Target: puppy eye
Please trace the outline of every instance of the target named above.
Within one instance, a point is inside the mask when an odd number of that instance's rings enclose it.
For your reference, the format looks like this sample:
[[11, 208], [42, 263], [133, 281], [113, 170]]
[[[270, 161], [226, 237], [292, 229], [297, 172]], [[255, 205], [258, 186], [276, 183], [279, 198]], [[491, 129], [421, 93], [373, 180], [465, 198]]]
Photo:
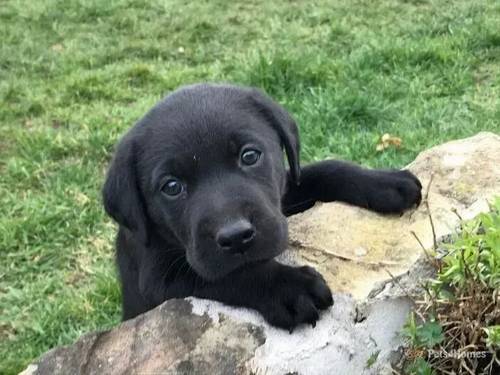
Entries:
[[183, 191], [183, 187], [182, 183], [178, 180], [173, 178], [171, 178], [166, 181], [161, 190], [165, 194], [173, 197], [178, 195]]
[[253, 165], [258, 161], [261, 155], [261, 152], [255, 149], [247, 149], [242, 152], [241, 157], [241, 161], [243, 164], [248, 166]]

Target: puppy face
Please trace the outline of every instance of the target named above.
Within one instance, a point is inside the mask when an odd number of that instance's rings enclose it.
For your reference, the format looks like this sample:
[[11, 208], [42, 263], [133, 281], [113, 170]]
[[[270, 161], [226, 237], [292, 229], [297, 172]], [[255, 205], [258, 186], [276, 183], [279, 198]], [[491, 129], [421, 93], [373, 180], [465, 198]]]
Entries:
[[211, 85], [195, 85], [176, 91], [157, 105], [125, 136], [118, 148], [104, 188], [104, 202], [108, 213], [137, 236], [145, 245], [153, 234], [163, 238], [166, 249], [170, 246], [185, 248], [187, 262], [200, 276], [208, 280], [220, 278], [247, 263], [273, 258], [285, 249], [287, 241], [287, 223], [281, 211], [281, 198], [286, 187], [286, 175], [282, 147], [286, 149], [290, 164], [292, 177], [297, 179], [299, 171], [297, 130], [293, 121], [282, 108], [258, 91], [233, 86]]

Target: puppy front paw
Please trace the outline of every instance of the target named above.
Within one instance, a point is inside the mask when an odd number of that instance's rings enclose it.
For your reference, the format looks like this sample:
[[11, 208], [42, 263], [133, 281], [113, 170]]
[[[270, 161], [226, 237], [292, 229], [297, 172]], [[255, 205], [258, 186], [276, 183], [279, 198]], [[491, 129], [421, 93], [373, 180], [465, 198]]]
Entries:
[[324, 279], [317, 271], [310, 267], [306, 266], [296, 268], [287, 266], [283, 266], [273, 279], [273, 285], [270, 286], [270, 291], [269, 298], [264, 302], [259, 310], [264, 317], [270, 324], [290, 331], [290, 334], [295, 327], [304, 323], [311, 324], [314, 328], [319, 317], [319, 311], [326, 309], [334, 304], [331, 291]]
[[382, 213], [401, 213], [408, 209], [420, 204], [422, 197], [421, 191], [422, 187], [421, 183], [417, 177], [407, 170], [392, 170], [390, 171], [375, 171], [371, 185], [367, 187], [368, 191], [367, 197], [369, 209]]

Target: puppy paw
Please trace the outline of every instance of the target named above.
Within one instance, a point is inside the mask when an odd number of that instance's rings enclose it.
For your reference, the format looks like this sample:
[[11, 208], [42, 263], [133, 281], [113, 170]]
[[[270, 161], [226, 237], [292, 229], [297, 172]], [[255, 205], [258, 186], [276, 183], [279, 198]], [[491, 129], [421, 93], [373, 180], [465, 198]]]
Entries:
[[297, 268], [284, 266], [275, 277], [268, 300], [262, 306], [259, 310], [267, 321], [272, 325], [289, 330], [291, 334], [294, 328], [302, 323], [311, 324], [314, 328], [319, 317], [319, 312], [333, 305], [333, 301], [332, 294], [323, 277], [317, 271], [310, 267], [306, 266]]
[[369, 209], [382, 213], [401, 213], [408, 209], [420, 204], [422, 197], [421, 193], [422, 187], [421, 183], [417, 177], [407, 170], [392, 170], [390, 171], [374, 171], [375, 175], [373, 177], [371, 185], [367, 187], [368, 191], [367, 197]]

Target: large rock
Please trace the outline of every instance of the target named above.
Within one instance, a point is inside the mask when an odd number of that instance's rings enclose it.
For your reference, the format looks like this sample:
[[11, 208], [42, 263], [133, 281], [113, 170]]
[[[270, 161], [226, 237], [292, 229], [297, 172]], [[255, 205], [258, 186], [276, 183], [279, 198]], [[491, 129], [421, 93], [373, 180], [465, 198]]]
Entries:
[[72, 346], [55, 349], [47, 353], [37, 364], [28, 368], [26, 373], [55, 374], [117, 374], [132, 373], [155, 374], [171, 373], [202, 374], [226, 374], [241, 373], [246, 371], [245, 363], [253, 357], [255, 350], [265, 342], [262, 328], [248, 323], [228, 319], [215, 321], [206, 314], [201, 315], [193, 314], [191, 303], [185, 300], [171, 300], [148, 313], [123, 323], [111, 331], [97, 332], [85, 335]]
[[[317, 204], [305, 213], [290, 217], [290, 233], [293, 256], [297, 262], [313, 265], [324, 275], [333, 290], [348, 293], [359, 299], [366, 298], [376, 283], [387, 279], [389, 274], [396, 275], [407, 271], [423, 252], [415, 235], [427, 250], [433, 247], [434, 238], [426, 205], [422, 204], [417, 211], [410, 211], [401, 216], [384, 216], [359, 208], [340, 203]], [[495, 194], [500, 194], [500, 137], [491, 133], [481, 133], [471, 138], [450, 142], [423, 152], [407, 167], [420, 178], [424, 187], [423, 194], [428, 196], [429, 207], [437, 239], [454, 231], [459, 221], [459, 216], [465, 219], [475, 217], [479, 212], [488, 210], [488, 201]]]
[[[197, 299], [173, 300], [133, 320], [122, 323], [113, 330], [85, 335], [73, 345], [52, 350], [26, 369], [25, 374], [123, 374], [157, 373], [214, 374], [282, 374], [289, 373], [312, 374], [376, 374], [387, 372], [391, 361], [397, 360], [401, 339], [398, 334], [406, 319], [411, 303], [405, 295], [433, 272], [422, 259], [422, 249], [412, 231], [427, 250], [433, 247], [434, 240], [426, 205], [398, 217], [383, 216], [340, 203], [317, 204], [311, 210], [290, 219], [291, 249], [282, 260], [312, 265], [321, 271], [335, 292], [335, 306], [323, 314], [315, 329], [303, 326], [292, 334], [268, 326], [259, 315], [249, 310], [232, 308], [215, 302]], [[454, 231], [460, 217], [469, 218], [488, 209], [488, 201], [495, 195], [500, 195], [500, 136], [489, 133], [481, 133], [468, 139], [446, 143], [421, 153], [409, 167], [422, 181], [433, 221], [436, 239]]]

